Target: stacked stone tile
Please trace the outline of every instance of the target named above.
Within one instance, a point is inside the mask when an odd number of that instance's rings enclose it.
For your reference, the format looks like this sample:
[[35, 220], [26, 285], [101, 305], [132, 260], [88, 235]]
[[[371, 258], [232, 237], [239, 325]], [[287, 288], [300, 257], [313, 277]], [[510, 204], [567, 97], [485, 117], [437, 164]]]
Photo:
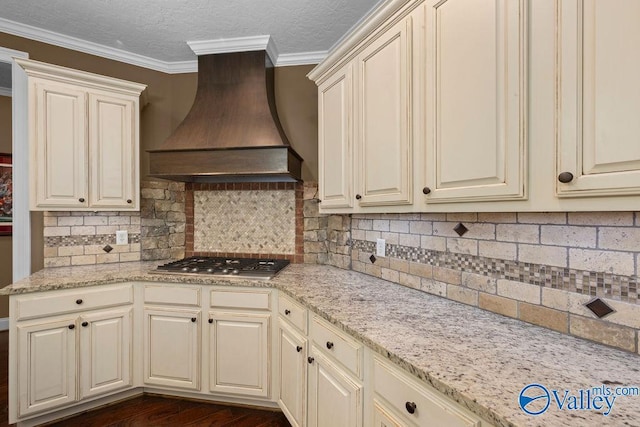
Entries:
[[143, 260], [154, 260], [171, 258], [176, 259], [184, 257], [185, 249], [185, 228], [186, 224], [185, 207], [185, 183], [162, 181], [142, 181], [141, 186], [141, 256]]

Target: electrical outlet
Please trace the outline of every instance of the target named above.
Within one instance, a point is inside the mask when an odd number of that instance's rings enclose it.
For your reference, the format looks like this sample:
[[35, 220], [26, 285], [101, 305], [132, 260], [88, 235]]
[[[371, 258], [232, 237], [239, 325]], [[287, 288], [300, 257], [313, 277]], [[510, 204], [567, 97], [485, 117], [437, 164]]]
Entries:
[[385, 239], [377, 239], [376, 246], [376, 256], [385, 257], [386, 255], [386, 244]]
[[124, 245], [128, 244], [128, 231], [126, 230], [117, 230], [116, 233], [116, 245]]

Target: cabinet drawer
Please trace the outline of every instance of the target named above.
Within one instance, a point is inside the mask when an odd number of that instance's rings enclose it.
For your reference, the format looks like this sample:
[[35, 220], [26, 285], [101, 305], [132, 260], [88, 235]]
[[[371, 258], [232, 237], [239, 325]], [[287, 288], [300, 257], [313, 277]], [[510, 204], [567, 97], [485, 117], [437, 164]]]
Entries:
[[185, 285], [171, 286], [145, 285], [144, 290], [144, 300], [145, 304], [177, 305], [186, 306], [200, 307], [200, 299], [201, 293], [200, 287], [184, 286]]
[[278, 309], [280, 316], [301, 331], [306, 334], [307, 330], [307, 316], [308, 312], [307, 309], [287, 296], [279, 294]]
[[81, 311], [93, 310], [94, 309], [133, 303], [133, 290], [131, 285], [123, 285], [125, 286], [107, 287], [81, 288], [26, 295], [16, 297], [16, 320], [23, 320], [27, 319]]
[[363, 345], [348, 336], [343, 332], [332, 326], [317, 316], [313, 316], [310, 325], [310, 331], [309, 335], [314, 342], [327, 353], [358, 377], [362, 378]]
[[478, 427], [482, 425], [480, 419], [428, 386], [420, 384], [399, 369], [374, 356], [374, 389], [375, 393], [390, 403], [392, 408], [405, 416], [407, 420], [418, 425], [431, 425], [455, 427]]
[[269, 310], [271, 306], [270, 300], [271, 290], [235, 290], [212, 290], [210, 295], [211, 299], [211, 307], [216, 308], [234, 308], [260, 310]]

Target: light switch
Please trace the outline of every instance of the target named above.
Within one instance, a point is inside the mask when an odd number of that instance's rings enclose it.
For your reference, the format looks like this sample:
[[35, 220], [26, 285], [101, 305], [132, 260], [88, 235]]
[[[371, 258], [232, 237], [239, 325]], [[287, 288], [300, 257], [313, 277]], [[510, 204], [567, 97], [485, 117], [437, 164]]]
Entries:
[[116, 233], [116, 245], [124, 245], [128, 244], [128, 231], [126, 230], [117, 230]]

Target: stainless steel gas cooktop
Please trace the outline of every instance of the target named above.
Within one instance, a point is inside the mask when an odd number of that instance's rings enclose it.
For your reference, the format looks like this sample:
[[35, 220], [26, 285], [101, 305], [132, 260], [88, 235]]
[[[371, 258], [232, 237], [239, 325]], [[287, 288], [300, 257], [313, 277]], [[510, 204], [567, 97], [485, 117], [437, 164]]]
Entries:
[[158, 266], [154, 273], [177, 274], [206, 275], [268, 280], [275, 276], [277, 273], [289, 264], [288, 260], [245, 258], [201, 257], [194, 256]]

